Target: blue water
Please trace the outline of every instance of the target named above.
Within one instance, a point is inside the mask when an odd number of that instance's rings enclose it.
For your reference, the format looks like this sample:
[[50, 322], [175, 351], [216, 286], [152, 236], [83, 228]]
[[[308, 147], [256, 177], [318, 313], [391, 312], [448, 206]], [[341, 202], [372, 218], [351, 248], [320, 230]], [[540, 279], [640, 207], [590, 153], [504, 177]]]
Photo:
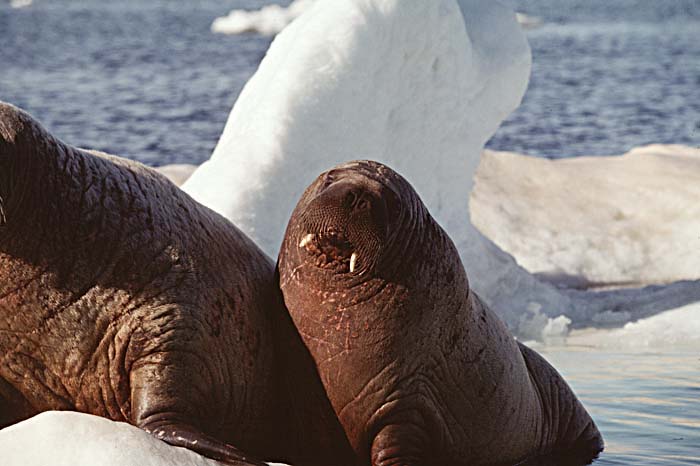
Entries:
[[[208, 30], [212, 20], [236, 7], [254, 8], [266, 3], [260, 0], [143, 1], [65, 0], [36, 0], [31, 7], [15, 10], [0, 0], [0, 99], [27, 109], [63, 140], [75, 145], [103, 150], [155, 165], [180, 162], [200, 163], [209, 157], [238, 93], [263, 56], [271, 40], [253, 35], [233, 36], [214, 35]], [[518, 10], [543, 18], [544, 26], [527, 32], [534, 52], [532, 81], [523, 103], [492, 139], [490, 147], [552, 157], [592, 154], [616, 154], [645, 143], [672, 143], [700, 145], [700, 0], [648, 0], [644, 1], [582, 0], [518, 0]], [[545, 354], [565, 375], [594, 416], [609, 445], [597, 465], [700, 465], [700, 355], [687, 353], [631, 354], [569, 348], [564, 350], [546, 350]]]
[[595, 420], [606, 441], [606, 450], [595, 463], [599, 466], [616, 465], [664, 465], [673, 466], [700, 465], [700, 352], [675, 352], [667, 350], [660, 352], [614, 352], [581, 347], [543, 349], [539, 350], [560, 372], [575, 391]]
[[[153, 165], [178, 162], [200, 163], [210, 155], [238, 93], [264, 55], [271, 39], [251, 35], [239, 36], [214, 35], [208, 29], [213, 19], [236, 7], [256, 8], [265, 3], [261, 0], [142, 1], [62, 0], [36, 0], [31, 7], [17, 10], [0, 0], [0, 99], [17, 104], [41, 119], [52, 131], [73, 144], [128, 156]], [[505, 123], [489, 144], [493, 148], [553, 157], [592, 154], [616, 154], [646, 143], [670, 143], [700, 145], [700, 1], [696, 0], [517, 0], [518, 10], [543, 19], [544, 26], [527, 32], [534, 52], [532, 80], [522, 106]]]
[[532, 78], [522, 106], [509, 118], [489, 144], [495, 148], [558, 158], [576, 155], [606, 155], [623, 153], [635, 146], [652, 143], [700, 145], [700, 0], [517, 0], [518, 10], [542, 18], [544, 26], [527, 32], [533, 55]]

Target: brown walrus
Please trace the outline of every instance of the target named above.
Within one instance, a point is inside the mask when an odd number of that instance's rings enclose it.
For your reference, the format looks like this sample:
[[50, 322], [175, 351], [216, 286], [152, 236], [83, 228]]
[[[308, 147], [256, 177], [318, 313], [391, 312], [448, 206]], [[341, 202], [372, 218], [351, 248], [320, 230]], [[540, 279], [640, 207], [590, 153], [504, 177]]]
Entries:
[[131, 423], [170, 443], [231, 464], [264, 464], [248, 455], [304, 464], [327, 464], [349, 447], [320, 383], [312, 361], [281, 302], [272, 261], [228, 221], [192, 200], [164, 177], [138, 163], [72, 148], [54, 138], [27, 114], [0, 101], [0, 428], [46, 410], [77, 410]]
[[306, 190], [290, 218], [278, 262], [280, 284], [286, 305], [316, 363], [329, 398], [355, 452], [358, 464], [379, 466], [396, 465], [440, 465], [513, 464], [539, 455], [560, 454], [589, 461], [604, 447], [596, 425], [561, 376], [537, 353], [516, 341], [496, 315], [470, 290], [466, 273], [453, 243], [431, 216], [409, 183], [390, 168], [376, 162], [361, 161], [344, 164], [320, 175]]

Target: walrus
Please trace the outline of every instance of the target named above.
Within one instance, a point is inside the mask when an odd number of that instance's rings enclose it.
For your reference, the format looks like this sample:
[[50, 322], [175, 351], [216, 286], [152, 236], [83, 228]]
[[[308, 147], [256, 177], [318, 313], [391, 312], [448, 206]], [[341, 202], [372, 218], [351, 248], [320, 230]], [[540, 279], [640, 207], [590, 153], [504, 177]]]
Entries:
[[534, 351], [518, 342], [499, 319], [470, 288], [464, 266], [452, 241], [432, 217], [410, 184], [392, 169], [373, 161], [354, 161], [322, 173], [306, 190], [290, 217], [278, 260], [279, 279], [284, 301], [317, 366], [329, 398], [355, 452], [358, 464], [378, 466], [399, 465], [438, 465], [513, 464], [542, 455], [558, 455], [590, 461], [603, 449], [603, 439], [591, 417], [556, 370]]
[[228, 464], [264, 465], [257, 458], [326, 466], [350, 447], [327, 399], [313, 362], [281, 301], [273, 261], [231, 223], [196, 202], [161, 175], [134, 161], [73, 148], [54, 138], [29, 115], [8, 104], [0, 103], [0, 428], [47, 410], [76, 410], [134, 424], [173, 445], [185, 447]]

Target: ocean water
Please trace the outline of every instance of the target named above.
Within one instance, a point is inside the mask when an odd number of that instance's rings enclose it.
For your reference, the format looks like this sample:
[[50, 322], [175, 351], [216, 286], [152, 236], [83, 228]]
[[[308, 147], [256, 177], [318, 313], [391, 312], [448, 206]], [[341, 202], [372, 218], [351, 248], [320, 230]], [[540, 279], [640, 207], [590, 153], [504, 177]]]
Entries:
[[662, 350], [626, 351], [602, 350], [580, 346], [569, 346], [561, 348], [538, 348], [542, 355], [554, 365], [572, 387], [592, 415], [605, 439], [607, 447], [594, 464], [602, 465], [700, 465], [700, 352], [687, 350]]
[[[239, 91], [258, 65], [272, 39], [252, 35], [236, 36], [213, 35], [208, 29], [213, 19], [236, 7], [256, 8], [267, 2], [259, 0], [144, 1], [62, 0], [37, 0], [29, 7], [14, 10], [5, 0], [0, 0], [0, 97], [35, 114], [55, 135], [72, 144], [127, 156], [149, 164], [200, 163], [209, 157]], [[489, 144], [493, 148], [551, 157], [621, 153], [635, 146], [653, 142], [700, 145], [700, 0], [538, 0], [515, 2], [520, 11], [543, 19], [542, 27], [527, 31], [533, 50], [533, 76], [522, 106], [506, 122]], [[580, 347], [543, 348], [544, 355], [560, 370], [591, 411], [606, 439], [607, 448], [597, 465], [700, 465], [700, 351], [672, 349], [624, 352]]]
[[[27, 109], [60, 137], [73, 144], [123, 155], [151, 164], [200, 163], [209, 157], [238, 93], [264, 55], [271, 39], [254, 35], [230, 36], [212, 34], [209, 28], [213, 19], [235, 8], [257, 8], [266, 3], [262, 0], [154, 0], [146, 2], [138, 0], [36, 0], [28, 8], [14, 9], [5, 0], [0, 0], [0, 98]], [[656, 142], [700, 145], [700, 0], [516, 0], [518, 10], [542, 19], [543, 25], [527, 32], [533, 51], [533, 74], [523, 105], [507, 120], [488, 145], [493, 148], [551, 157], [618, 154], [638, 145]]]
[[515, 0], [518, 10], [542, 19], [543, 27], [528, 31], [533, 57], [532, 78], [522, 105], [504, 124], [489, 144], [493, 148], [555, 158], [579, 155], [604, 155], [621, 154], [636, 146], [653, 143], [700, 145], [700, 0]]

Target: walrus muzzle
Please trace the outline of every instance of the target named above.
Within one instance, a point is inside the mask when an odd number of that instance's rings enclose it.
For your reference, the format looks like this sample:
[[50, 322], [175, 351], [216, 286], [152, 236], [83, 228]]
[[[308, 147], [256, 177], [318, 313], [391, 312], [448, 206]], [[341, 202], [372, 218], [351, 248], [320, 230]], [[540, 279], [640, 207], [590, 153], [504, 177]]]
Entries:
[[315, 266], [338, 273], [362, 273], [374, 265], [386, 241], [388, 228], [388, 208], [380, 185], [372, 180], [354, 172], [336, 170], [327, 173], [315, 186], [317, 191], [310, 201], [298, 224], [299, 247], [312, 257]]

